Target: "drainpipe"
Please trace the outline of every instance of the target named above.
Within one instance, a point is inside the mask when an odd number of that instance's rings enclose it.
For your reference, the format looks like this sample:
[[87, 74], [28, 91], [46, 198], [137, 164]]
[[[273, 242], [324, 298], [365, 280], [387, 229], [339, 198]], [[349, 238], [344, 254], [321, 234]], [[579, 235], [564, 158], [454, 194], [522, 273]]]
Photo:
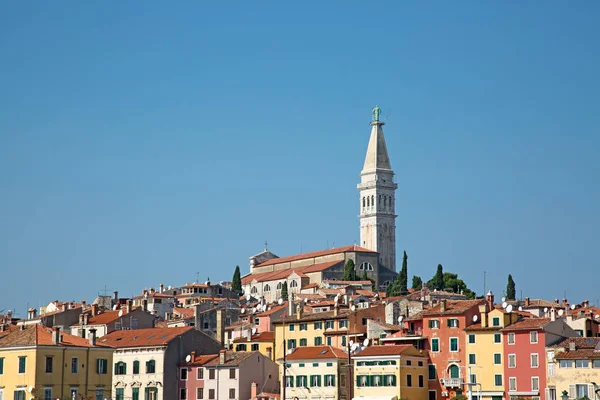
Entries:
[[87, 348], [86, 357], [86, 367], [85, 386], [85, 392], [87, 395], [88, 391], [89, 377], [90, 369], [89, 365], [90, 353], [91, 347], [89, 347]]
[[62, 370], [61, 376], [60, 397], [63, 397], [64, 391], [65, 366], [64, 368], [65, 361], [65, 354], [66, 348], [64, 347], [63, 346], [62, 353], [61, 371]]

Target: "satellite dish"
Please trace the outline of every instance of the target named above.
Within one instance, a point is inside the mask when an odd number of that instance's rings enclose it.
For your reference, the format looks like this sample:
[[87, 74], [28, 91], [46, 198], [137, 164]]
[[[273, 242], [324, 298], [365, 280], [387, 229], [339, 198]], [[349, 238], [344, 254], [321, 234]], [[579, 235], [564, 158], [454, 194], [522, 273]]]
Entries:
[[401, 323], [402, 322], [404, 317], [401, 315], [398, 317], [398, 322]]
[[31, 385], [28, 389], [28, 392], [31, 393], [32, 393], [34, 389]]
[[241, 308], [240, 313], [243, 314], [245, 313], [245, 308]]
[[354, 343], [352, 346], [352, 351], [356, 351], [360, 346], [358, 343]]
[[351, 347], [354, 345], [354, 341], [352, 340], [351, 341], [350, 339], [349, 344]]
[[192, 357], [190, 356], [192, 355], [187, 355], [185, 359], [186, 362], [190, 362]]
[[365, 339], [363, 342], [363, 346], [366, 347], [369, 345], [369, 339]]
[[250, 301], [251, 297], [251, 295], [249, 294], [246, 295], [246, 300], [249, 301]]
[[478, 320], [478, 315], [473, 315], [472, 320], [474, 321], [472, 322], [477, 322]]
[[114, 305], [112, 308], [112, 310], [117, 310], [117, 305]]
[[571, 306], [571, 310], [575, 310], [576, 309], [576, 305], [574, 304], [572, 305]]
[[595, 319], [600, 320], [600, 316], [598, 313], [596, 316], [595, 314]]
[[545, 312], [543, 313], [547, 313], [548, 311], [548, 307], [545, 307], [543, 311]]
[[506, 309], [506, 308], [508, 305], [509, 304], [505, 301], [503, 301], [502, 304], [502, 308], [505, 309]]
[[521, 306], [519, 306], [518, 309], [518, 311], [523, 311], [523, 307]]
[[254, 327], [252, 330], [252, 335], [255, 335], [257, 331], [256, 327], [255, 329]]
[[558, 311], [558, 315], [561, 316], [563, 316], [564, 312], [564, 311], [563, 309], [559, 309]]
[[256, 313], [257, 308], [255, 307], [252, 308], [252, 313]]
[[510, 313], [513, 311], [513, 305], [509, 304], [506, 308], [506, 310], [509, 314]]
[[502, 297], [501, 300], [503, 303], [506, 302], [506, 297]]
[[279, 298], [278, 303], [280, 305], [282, 305], [284, 301], [283, 302], [283, 298]]
[[305, 304], [308, 303], [308, 298], [306, 298], [303, 300]]
[[354, 305], [351, 306], [351, 311], [355, 311], [356, 310], [356, 306]]

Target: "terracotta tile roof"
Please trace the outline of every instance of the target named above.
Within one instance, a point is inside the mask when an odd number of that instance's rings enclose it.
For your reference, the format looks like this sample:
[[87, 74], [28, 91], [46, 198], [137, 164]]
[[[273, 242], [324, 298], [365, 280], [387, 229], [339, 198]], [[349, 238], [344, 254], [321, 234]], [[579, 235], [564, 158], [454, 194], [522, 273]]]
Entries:
[[348, 355], [340, 349], [330, 346], [313, 346], [309, 347], [298, 347], [290, 354], [286, 356], [286, 360], [299, 360], [322, 359], [335, 359], [333, 358], [341, 359], [339, 358], [346, 359]]
[[174, 307], [173, 310], [173, 314], [176, 314], [185, 319], [189, 318], [194, 317], [194, 310], [193, 308], [179, 307]]
[[411, 345], [382, 345], [378, 346], [370, 346], [364, 349], [353, 357], [361, 357], [365, 356], [367, 357], [380, 356], [384, 356], [399, 355], [414, 347]]
[[600, 315], [600, 309], [597, 307], [593, 306], [590, 306], [586, 307], [581, 307], [577, 308], [574, 310], [570, 310], [568, 311], [570, 315], [575, 316], [576, 316], [582, 311], [584, 312], [585, 316], [589, 316], [591, 312], [593, 316], [598, 315]]
[[249, 274], [241, 278], [242, 284], [248, 284], [255, 280], [258, 282], [264, 282], [284, 279], [295, 272], [295, 273], [304, 278], [306, 273], [319, 272], [344, 262], [341, 260], [334, 261], [316, 264], [308, 266], [298, 267], [253, 274]]
[[268, 316], [272, 314], [282, 310], [286, 308], [287, 306], [287, 302], [285, 302], [281, 305], [273, 306], [269, 309], [265, 311], [264, 311], [254, 315], [258, 317]]
[[[108, 324], [118, 319], [126, 314], [125, 310], [112, 310], [106, 311], [100, 313], [95, 316], [90, 316], [88, 321], [88, 325], [103, 325]], [[78, 324], [74, 324], [73, 326], [78, 326]], [[121, 313], [121, 315], [118, 314]]]
[[204, 365], [209, 362], [218, 357], [218, 354], [213, 354], [209, 355], [196, 355], [195, 358], [188, 363], [183, 363], [180, 365], [196, 366], [200, 366]]
[[60, 309], [56, 311], [44, 313], [45, 314], [40, 314], [33, 320], [38, 319], [45, 317], [55, 315], [68, 311], [79, 309], [81, 310], [82, 306], [81, 305], [77, 305], [74, 307], [65, 309], [65, 310]]
[[251, 341], [248, 341], [247, 337], [243, 337], [237, 338], [233, 341], [234, 343], [253, 342], [273, 342], [275, 338], [275, 336], [274, 332], [261, 332], [251, 336]]
[[600, 351], [592, 349], [577, 349], [579, 350], [561, 352], [555, 355], [554, 359], [593, 359], [595, 360], [600, 359]]
[[380, 326], [387, 330], [399, 331], [403, 329], [403, 327], [399, 325], [384, 323], [386, 322], [374, 322], [375, 324]]
[[503, 328], [499, 327], [488, 326], [486, 327], [481, 327], [481, 322], [476, 322], [478, 323], [474, 323], [469, 326], [464, 328], [465, 331], [498, 331]]
[[306, 306], [309, 307], [314, 308], [319, 307], [330, 306], [334, 306], [335, 304], [336, 303], [332, 300], [324, 300], [326, 301], [321, 301], [313, 303], [307, 303]]
[[[21, 329], [13, 330], [7, 335], [0, 338], [0, 347], [29, 346], [33, 346], [42, 345], [47, 346], [54, 345], [52, 339], [52, 332], [55, 330], [42, 325], [36, 324], [27, 326], [22, 331]], [[61, 332], [60, 346], [91, 347], [87, 339]]]
[[352, 285], [355, 286], [365, 286], [363, 285], [371, 286], [373, 285], [371, 281], [368, 280], [356, 281], [332, 280], [325, 280], [324, 279], [323, 284], [327, 285], [346, 286]]
[[[279, 400], [280, 398], [280, 394], [278, 393], [261, 392], [261, 393], [257, 395], [257, 399]], [[251, 399], [254, 400], [256, 399]]]
[[119, 348], [157, 346], [167, 345], [170, 341], [187, 332], [194, 329], [193, 325], [186, 327], [160, 328], [154, 328], [130, 330], [123, 330], [115, 331], [98, 339], [97, 344], [108, 347]]
[[290, 256], [272, 259], [266, 261], [257, 265], [259, 267], [275, 264], [318, 257], [328, 255], [340, 253], [353, 252], [358, 252], [375, 253], [374, 251], [354, 245], [350, 245], [331, 249], [312, 252], [306, 253]]
[[258, 351], [238, 352], [226, 351], [225, 359], [225, 363], [220, 363], [219, 356], [205, 364], [207, 366], [213, 366], [217, 367], [224, 366], [230, 367], [234, 366], [238, 366], [241, 362], [255, 355], [263, 355]]
[[310, 283], [306, 285], [301, 288], [302, 290], [306, 289], [317, 288], [319, 287], [319, 284], [315, 283]]
[[176, 296], [167, 294], [157, 292], [151, 293], [150, 292], [146, 294], [148, 295], [141, 294], [143, 295], [138, 295], [131, 298], [134, 299], [139, 299], [147, 297], [150, 298], [173, 298]]
[[326, 297], [322, 295], [318, 294], [306, 294], [299, 293], [295, 294], [295, 296], [296, 299], [301, 300], [307, 299], [310, 301], [318, 300], [322, 300], [326, 299]]
[[572, 337], [568, 338], [565, 338], [559, 342], [549, 347], [556, 348], [569, 348], [570, 343], [575, 343], [576, 349], [594, 349], [600, 342], [600, 338], [596, 337]]
[[462, 314], [472, 308], [484, 303], [486, 301], [483, 299], [477, 299], [475, 300], [446, 300], [446, 308], [445, 312], [441, 313], [441, 303], [439, 303], [435, 306], [426, 311], [422, 311], [421, 314], [424, 316], [436, 315], [457, 314]]
[[542, 329], [544, 326], [550, 322], [550, 318], [527, 318], [522, 320], [508, 326], [502, 329], [503, 331], [520, 330]]
[[372, 291], [368, 290], [365, 290], [359, 289], [355, 291], [360, 295], [368, 297], [372, 297], [376, 294]]
[[342, 294], [342, 289], [344, 289], [340, 287], [340, 288], [331, 289], [321, 288], [319, 291], [320, 294], [327, 296], [327, 295], [331, 295]]

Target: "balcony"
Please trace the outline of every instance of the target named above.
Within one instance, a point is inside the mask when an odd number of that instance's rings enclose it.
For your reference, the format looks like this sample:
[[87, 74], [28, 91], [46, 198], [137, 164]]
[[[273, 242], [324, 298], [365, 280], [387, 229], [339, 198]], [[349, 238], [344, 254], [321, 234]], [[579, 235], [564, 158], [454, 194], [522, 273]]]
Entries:
[[441, 384], [448, 388], [462, 387], [464, 383], [462, 378], [441, 378], [440, 381]]

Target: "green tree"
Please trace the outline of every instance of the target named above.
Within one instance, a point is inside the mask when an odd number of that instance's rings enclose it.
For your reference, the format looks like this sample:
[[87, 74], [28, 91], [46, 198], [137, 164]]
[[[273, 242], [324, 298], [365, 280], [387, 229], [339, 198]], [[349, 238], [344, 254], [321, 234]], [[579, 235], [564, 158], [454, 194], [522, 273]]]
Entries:
[[415, 290], [421, 290], [422, 288], [422, 279], [418, 276], [414, 275], [412, 281], [412, 289]]
[[506, 298], [509, 300], [515, 300], [516, 298], [516, 292], [515, 283], [513, 279], [511, 274], [508, 275], [508, 280], [506, 292]]
[[471, 291], [463, 280], [459, 278], [457, 274], [447, 272], [443, 274], [443, 290], [447, 290], [451, 291], [455, 293], [461, 293], [465, 295], [470, 299], [475, 299], [476, 295], [475, 292]]
[[402, 266], [400, 273], [398, 279], [399, 277], [398, 285], [399, 285], [398, 289], [399, 295], [407, 295], [408, 293], [408, 283], [407, 260], [407, 254], [405, 250], [404, 252]]
[[439, 290], [443, 290], [444, 288], [444, 279], [443, 266], [440, 264], [438, 264], [436, 273], [432, 279], [428, 282], [428, 287], [431, 289]]
[[239, 265], [237, 265], [234, 272], [232, 280], [232, 291], [237, 294], [241, 295], [243, 291], [242, 290], [241, 277]]
[[285, 281], [282, 286], [281, 292], [281, 296], [284, 300], [284, 301], [288, 300], [288, 288], [287, 281]]
[[342, 280], [347, 281], [355, 281], [357, 277], [356, 278], [355, 264], [353, 260], [349, 259], [346, 263], [344, 267], [344, 273], [342, 279]]
[[366, 271], [363, 271], [363, 273], [360, 280], [366, 281], [371, 279], [368, 276]]

